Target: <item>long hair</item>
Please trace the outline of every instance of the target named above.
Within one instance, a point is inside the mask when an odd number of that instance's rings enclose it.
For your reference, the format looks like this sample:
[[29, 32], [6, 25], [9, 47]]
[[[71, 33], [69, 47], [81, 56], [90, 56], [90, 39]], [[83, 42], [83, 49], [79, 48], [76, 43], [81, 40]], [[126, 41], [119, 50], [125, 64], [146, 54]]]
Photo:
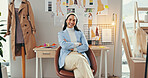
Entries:
[[70, 15], [71, 16], [72, 15], [76, 17], [76, 25], [74, 26], [74, 30], [79, 31], [80, 31], [77, 26], [78, 19], [77, 18], [75, 14], [69, 14], [65, 20], [63, 30], [64, 32], [65, 28], [66, 30], [67, 24], [66, 22]]

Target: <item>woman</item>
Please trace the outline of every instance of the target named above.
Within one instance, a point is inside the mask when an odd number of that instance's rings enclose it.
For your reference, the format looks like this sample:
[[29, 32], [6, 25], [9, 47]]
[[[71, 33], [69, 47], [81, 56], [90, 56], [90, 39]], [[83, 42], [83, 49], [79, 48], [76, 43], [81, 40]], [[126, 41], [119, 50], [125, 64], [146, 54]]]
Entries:
[[93, 74], [90, 67], [90, 62], [85, 52], [86, 51], [88, 50], [88, 44], [86, 39], [83, 33], [77, 28], [77, 24], [78, 20], [75, 14], [69, 14], [65, 20], [65, 25], [64, 23], [63, 31], [59, 32], [58, 35], [59, 43], [62, 48], [60, 51], [59, 63], [59, 67], [62, 68], [64, 68], [66, 70], [74, 71], [74, 74], [75, 78], [94, 78], [93, 75]]

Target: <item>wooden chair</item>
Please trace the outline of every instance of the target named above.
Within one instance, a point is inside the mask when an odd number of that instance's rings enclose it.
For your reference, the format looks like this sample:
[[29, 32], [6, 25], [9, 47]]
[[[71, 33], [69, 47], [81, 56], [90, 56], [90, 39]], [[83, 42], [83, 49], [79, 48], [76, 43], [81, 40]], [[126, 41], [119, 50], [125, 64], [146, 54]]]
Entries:
[[[74, 78], [74, 74], [73, 71], [63, 70], [65, 69], [59, 69], [59, 65], [58, 64], [59, 58], [61, 47], [59, 47], [56, 52], [54, 61], [56, 73], [60, 78]], [[91, 68], [93, 71], [93, 73], [94, 77], [97, 71], [97, 65], [95, 56], [92, 50], [89, 48], [88, 52], [87, 50], [86, 53], [91, 63]]]
[[129, 68], [130, 72], [130, 78], [144, 78], [145, 70], [145, 59], [143, 58], [134, 58], [132, 54], [130, 45], [128, 37], [127, 32], [124, 21], [123, 24], [123, 29], [125, 38], [122, 38], [122, 42], [124, 49], [126, 55]]

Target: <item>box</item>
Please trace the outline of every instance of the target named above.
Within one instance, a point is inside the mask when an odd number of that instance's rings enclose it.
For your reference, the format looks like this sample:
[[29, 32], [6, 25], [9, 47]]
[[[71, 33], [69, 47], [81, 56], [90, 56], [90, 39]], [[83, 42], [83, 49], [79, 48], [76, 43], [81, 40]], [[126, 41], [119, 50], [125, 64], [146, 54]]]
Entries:
[[[130, 78], [145, 78], [145, 68], [146, 60], [143, 58], [139, 59], [131, 58], [130, 63]], [[148, 72], [147, 74], [147, 78], [148, 78]]]

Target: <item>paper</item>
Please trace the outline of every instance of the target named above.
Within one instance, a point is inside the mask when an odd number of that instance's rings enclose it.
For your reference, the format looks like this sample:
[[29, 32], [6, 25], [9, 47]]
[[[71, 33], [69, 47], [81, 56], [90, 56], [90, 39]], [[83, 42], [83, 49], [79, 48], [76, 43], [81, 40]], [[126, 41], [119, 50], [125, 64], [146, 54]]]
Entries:
[[96, 26], [92, 26], [91, 28], [90, 26], [90, 39], [93, 40], [99, 40], [100, 38], [99, 29], [100, 28]]
[[45, 12], [49, 12], [53, 11], [53, 4], [52, 0], [45, 0]]
[[102, 29], [102, 42], [113, 42], [111, 40], [112, 36], [111, 33], [112, 35], [111, 29]]

